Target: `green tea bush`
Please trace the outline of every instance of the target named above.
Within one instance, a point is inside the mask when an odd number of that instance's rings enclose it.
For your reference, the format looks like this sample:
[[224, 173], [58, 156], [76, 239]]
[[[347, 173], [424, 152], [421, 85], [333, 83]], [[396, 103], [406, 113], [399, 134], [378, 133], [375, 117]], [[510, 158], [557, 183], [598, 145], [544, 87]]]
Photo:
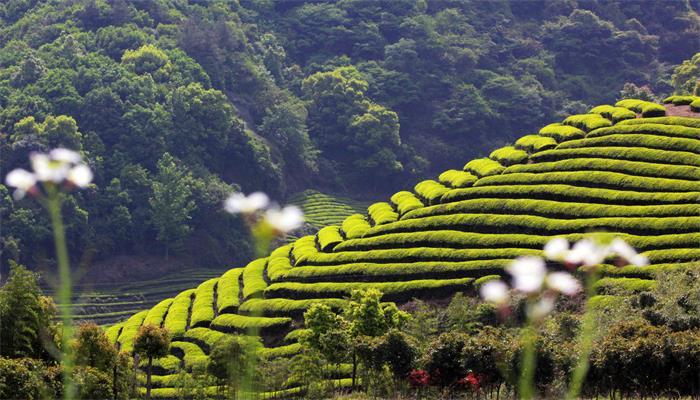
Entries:
[[700, 139], [700, 128], [696, 128], [678, 125], [672, 125], [648, 123], [646, 124], [638, 124], [618, 125], [610, 127], [598, 129], [591, 132], [590, 131], [586, 138], [605, 136], [615, 134], [643, 134], [681, 138]]
[[415, 185], [414, 189], [417, 194], [429, 204], [434, 204], [439, 203], [440, 199], [449, 189], [449, 188], [442, 184], [433, 180], [425, 180]]
[[694, 112], [700, 112], [700, 97], [698, 97], [690, 103], [690, 109]]
[[483, 178], [476, 183], [477, 186], [508, 185], [564, 184], [581, 187], [608, 188], [655, 192], [690, 192], [700, 190], [700, 182], [676, 179], [636, 176], [613, 172], [597, 171], [563, 171], [562, 172], [520, 173], [505, 174]]
[[700, 119], [691, 117], [669, 116], [659, 117], [636, 119], [621, 121], [619, 125], [632, 125], [647, 124], [651, 123], [656, 124], [679, 125], [696, 128], [700, 128]]
[[188, 321], [190, 308], [195, 291], [195, 289], [189, 289], [178, 294], [175, 298], [169, 309], [164, 322], [163, 327], [167, 329], [173, 338], [177, 338], [183, 335], [188, 327]]
[[506, 168], [498, 162], [493, 160], [489, 158], [478, 158], [480, 159], [475, 159], [467, 163], [464, 167], [464, 171], [468, 172], [480, 178], [482, 177], [494, 175], [499, 174]]
[[441, 277], [445, 278], [471, 276], [478, 276], [502, 272], [503, 266], [508, 264], [513, 258], [450, 262], [442, 261], [438, 262], [380, 263], [361, 262], [319, 267], [295, 267], [285, 278], [290, 281], [308, 281], [333, 279], [337, 281], [368, 280], [372, 277], [382, 280], [401, 279], [406, 277], [423, 279]]
[[217, 329], [228, 333], [231, 332], [243, 332], [249, 329], [254, 328], [266, 329], [271, 328], [283, 328], [291, 323], [291, 318], [283, 317], [255, 317], [232, 314], [223, 314], [216, 317], [211, 324], [212, 329]]
[[148, 312], [149, 311], [145, 310], [137, 313], [131, 316], [128, 320], [124, 322], [123, 328], [118, 338], [119, 349], [128, 353], [131, 353], [133, 350], [133, 345], [134, 339]]
[[666, 218], [644, 217], [635, 217], [631, 218], [613, 217], [569, 219], [558, 219], [526, 215], [463, 214], [456, 215], [443, 215], [399, 221], [393, 224], [377, 227], [371, 233], [373, 237], [389, 233], [420, 231], [442, 229], [474, 231], [487, 233], [504, 232], [541, 234], [545, 232], [549, 234], [565, 234], [579, 232], [621, 230], [634, 234], [667, 234], [673, 232], [682, 233], [698, 231], [700, 227], [700, 216], [694, 217], [670, 217]]
[[597, 293], [602, 294], [620, 294], [623, 292], [633, 292], [649, 291], [656, 287], [657, 282], [651, 279], [631, 278], [603, 277], [596, 282], [594, 287]]
[[572, 115], [566, 118], [563, 122], [564, 125], [568, 125], [576, 127], [588, 132], [592, 130], [597, 129], [603, 127], [611, 126], [612, 122], [599, 114], [580, 114], [576, 115]]
[[700, 166], [700, 160], [696, 154], [690, 152], [680, 151], [673, 151], [633, 147], [629, 148], [619, 147], [584, 147], [580, 148], [547, 150], [533, 155], [531, 158], [536, 164], [542, 162], [566, 160], [578, 158], [597, 158], [612, 159], [658, 163], [669, 165], [675, 165]]
[[664, 116], [666, 113], [665, 107], [661, 105], [654, 103], [642, 100], [634, 99], [624, 99], [617, 102], [615, 106], [619, 107], [623, 107], [631, 110], [638, 113], [641, 113], [643, 117], [655, 117]]
[[340, 233], [340, 228], [337, 226], [328, 226], [321, 229], [317, 234], [317, 239], [320, 249], [324, 252], [328, 252], [332, 251], [335, 246], [343, 241], [343, 238]]
[[687, 262], [700, 260], [700, 249], [695, 247], [690, 248], [677, 248], [667, 249], [651, 250], [644, 253], [644, 255], [648, 257], [650, 261], [655, 263], [674, 262]]
[[516, 149], [520, 149], [525, 151], [530, 154], [538, 152], [544, 150], [555, 148], [557, 144], [557, 141], [551, 137], [532, 134], [523, 136], [516, 141], [514, 145]]
[[185, 367], [189, 369], [199, 367], [206, 367], [208, 360], [208, 356], [201, 347], [194, 343], [182, 341], [173, 341], [170, 346], [171, 352], [179, 358], [183, 360]]
[[243, 272], [243, 268], [234, 268], [223, 274], [219, 279], [219, 283], [217, 293], [217, 308], [219, 313], [234, 312], [237, 308], [239, 304], [239, 288], [240, 284], [239, 279]]
[[[120, 333], [123, 328], [123, 323], [118, 323], [113, 325], [106, 329], [105, 333], [110, 343], [116, 344], [118, 338]], [[165, 299], [168, 300], [172, 301], [172, 299]]]
[[274, 250], [269, 256], [267, 268], [267, 275], [272, 282], [276, 281], [282, 278], [292, 267], [290, 257], [293, 244], [288, 244], [290, 245], [281, 246]]
[[489, 154], [489, 158], [498, 162], [504, 166], [510, 166], [515, 164], [519, 164], [524, 162], [528, 160], [528, 155], [526, 151], [518, 149], [512, 146], [508, 146], [495, 150]]
[[174, 299], [170, 298], [162, 301], [149, 310], [147, 315], [142, 324], [150, 325], [154, 325], [160, 327], [168, 310]]
[[636, 118], [636, 114], [632, 111], [623, 107], [617, 107], [609, 105], [600, 105], [590, 110], [590, 113], [598, 114], [610, 120], [614, 123], [624, 120], [629, 119]]
[[307, 235], [295, 241], [292, 249], [291, 253], [294, 258], [294, 265], [301, 265], [309, 257], [314, 254], [318, 252], [314, 235]]
[[195, 343], [204, 349], [208, 353], [213, 345], [219, 340], [227, 334], [212, 329], [206, 328], [192, 328], [187, 331], [181, 340], [191, 341]]
[[345, 235], [345, 237], [349, 239], [361, 237], [372, 227], [365, 216], [361, 214], [353, 214], [345, 219], [342, 223], [341, 229]]
[[204, 282], [197, 287], [192, 307], [191, 321], [190, 323], [190, 327], [207, 326], [214, 317], [214, 292], [217, 288], [219, 278], [214, 278]]
[[[153, 359], [154, 374], [161, 375], [173, 374], [180, 368], [181, 360], [177, 357], [173, 355], [166, 355], [168, 356]], [[143, 369], [147, 368], [148, 362], [148, 358], [142, 358], [139, 363], [139, 367]]]
[[319, 303], [325, 304], [332, 308], [337, 309], [344, 307], [347, 301], [343, 299], [323, 299], [301, 300], [293, 300], [287, 299], [275, 298], [273, 299], [252, 299], [245, 302], [240, 308], [241, 313], [252, 315], [277, 316], [289, 316], [292, 314], [299, 314], [309, 308], [312, 304]]
[[688, 192], [642, 192], [597, 188], [590, 188], [559, 184], [550, 184], [546, 185], [504, 185], [475, 187], [464, 189], [453, 189], [443, 197], [443, 202], [480, 198], [524, 198], [568, 201], [593, 202], [606, 202], [612, 204], [652, 204], [661, 203], [674, 204], [693, 203], [700, 195], [700, 191]]
[[262, 258], [253, 261], [246, 266], [243, 271], [243, 288], [242, 292], [244, 300], [245, 299], [261, 297], [263, 292], [268, 285], [265, 279], [264, 274], [267, 263], [267, 258]]
[[513, 166], [504, 171], [504, 174], [515, 173], [553, 172], [570, 171], [587, 171], [587, 170], [616, 172], [625, 173], [631, 175], [681, 179], [692, 180], [700, 180], [700, 168], [682, 165], [675, 165], [651, 163], [634, 161], [608, 159], [602, 158], [574, 158], [557, 161], [518, 165]]
[[471, 186], [478, 178], [474, 175], [468, 172], [453, 169], [442, 172], [439, 176], [439, 181], [445, 185], [449, 186], [453, 188], [462, 188]]
[[585, 136], [585, 132], [578, 128], [574, 126], [566, 125], [559, 123], [552, 123], [540, 129], [539, 134], [545, 137], [550, 137], [554, 139], [558, 142], [562, 142], [574, 139], [582, 138]]
[[481, 259], [506, 258], [513, 258], [523, 255], [534, 255], [533, 249], [508, 248], [452, 249], [446, 252], [444, 248], [424, 247], [416, 248], [379, 249], [351, 252], [343, 252], [328, 254], [319, 253], [314, 259], [309, 259], [305, 266], [324, 266], [338, 264], [362, 262], [377, 263], [388, 262], [399, 263], [405, 263], [429, 261], [461, 261]]
[[410, 211], [423, 207], [424, 205], [413, 193], [406, 191], [400, 191], [391, 196], [391, 202], [396, 205], [396, 208], [399, 214], [402, 215]]
[[686, 215], [691, 216], [700, 214], [700, 204], [672, 204], [650, 205], [610, 205], [595, 203], [584, 203], [562, 202], [547, 200], [513, 199], [472, 199], [438, 205], [407, 214], [403, 220], [408, 220], [430, 216], [466, 213], [503, 214], [522, 214], [564, 218], [571, 217], [581, 218], [610, 217], [657, 216], [657, 217]]
[[671, 103], [675, 105], [688, 105], [690, 104], [699, 97], [698, 96], [686, 95], [673, 95], [668, 97], [663, 100], [663, 103]]
[[368, 213], [370, 218], [374, 225], [381, 225], [389, 223], [394, 222], [398, 219], [398, 214], [394, 210], [390, 204], [385, 202], [379, 202], [375, 203], [368, 207]]
[[270, 359], [281, 357], [291, 357], [301, 352], [302, 350], [302, 345], [298, 343], [293, 343], [291, 344], [269, 348], [261, 348], [260, 355], [265, 358]]

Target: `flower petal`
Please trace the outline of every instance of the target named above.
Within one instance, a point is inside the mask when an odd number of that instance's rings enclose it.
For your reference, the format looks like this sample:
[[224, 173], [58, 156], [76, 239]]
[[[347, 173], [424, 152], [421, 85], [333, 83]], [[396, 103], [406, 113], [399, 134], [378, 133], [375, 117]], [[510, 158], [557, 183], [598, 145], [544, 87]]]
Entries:
[[49, 156], [52, 160], [60, 162], [76, 164], [81, 162], [82, 158], [80, 154], [72, 150], [64, 148], [57, 148], [50, 151]]
[[563, 260], [569, 250], [569, 242], [564, 238], [559, 237], [550, 240], [544, 247], [543, 251], [546, 258], [552, 260], [559, 261]]
[[85, 188], [89, 185], [93, 178], [93, 174], [91, 170], [87, 165], [83, 164], [79, 164], [74, 167], [68, 172], [67, 179], [71, 182], [76, 186], [81, 188]]
[[36, 184], [36, 176], [30, 172], [23, 169], [15, 169], [6, 175], [6, 183], [8, 186], [17, 188], [25, 191], [27, 190]]
[[538, 291], [541, 289], [546, 273], [546, 268], [544, 260], [538, 257], [529, 257], [519, 257], [509, 265], [506, 269], [513, 277], [513, 287], [517, 290], [527, 293], [533, 293]]
[[481, 287], [480, 292], [482, 298], [486, 301], [494, 303], [501, 304], [505, 303], [508, 299], [509, 295], [508, 291], [508, 287], [503, 281], [497, 280], [485, 282]]
[[568, 296], [572, 296], [576, 294], [581, 291], [582, 287], [578, 280], [574, 278], [571, 274], [564, 272], [553, 272], [548, 275], [546, 279], [547, 286]]

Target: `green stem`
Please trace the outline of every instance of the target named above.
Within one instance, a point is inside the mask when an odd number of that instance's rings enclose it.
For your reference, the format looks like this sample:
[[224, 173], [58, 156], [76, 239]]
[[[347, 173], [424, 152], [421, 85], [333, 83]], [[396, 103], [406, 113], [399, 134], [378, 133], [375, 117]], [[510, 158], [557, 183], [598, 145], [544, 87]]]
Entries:
[[61, 305], [61, 316], [63, 327], [61, 346], [62, 352], [63, 378], [63, 397], [67, 400], [72, 400], [76, 398], [76, 389], [72, 378], [73, 364], [73, 358], [71, 344], [73, 335], [72, 316], [72, 298], [71, 275], [63, 222], [61, 211], [61, 201], [60, 194], [54, 189], [49, 189], [48, 192], [47, 206], [51, 219], [53, 231], [56, 255], [58, 264], [59, 276], [59, 283], [58, 300]]
[[566, 398], [569, 399], [577, 399], [580, 393], [589, 368], [589, 360], [595, 336], [596, 323], [595, 314], [592, 309], [590, 300], [595, 294], [595, 284], [598, 280], [599, 274], [598, 269], [593, 269], [588, 277], [586, 284], [586, 292], [587, 300], [580, 334], [578, 340], [580, 351], [578, 362], [573, 372], [571, 382]]
[[[519, 391], [519, 398], [526, 400], [534, 398], [535, 393], [534, 382], [536, 367], [536, 347], [537, 333], [532, 319], [528, 314], [526, 326], [522, 330], [523, 352], [521, 362], [521, 371], [518, 385]], [[528, 313], [530, 314], [529, 310], [532, 306], [528, 305]]]

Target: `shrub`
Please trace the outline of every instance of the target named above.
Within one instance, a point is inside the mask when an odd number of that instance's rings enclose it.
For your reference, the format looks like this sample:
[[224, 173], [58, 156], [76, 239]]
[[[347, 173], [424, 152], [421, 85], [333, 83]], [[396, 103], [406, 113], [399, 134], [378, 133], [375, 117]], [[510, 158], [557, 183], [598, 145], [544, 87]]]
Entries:
[[182, 340], [192, 341], [202, 347], [208, 352], [215, 343], [224, 336], [227, 334], [207, 328], [194, 328], [188, 330], [183, 337]]
[[700, 97], [696, 96], [688, 95], [673, 95], [668, 97], [663, 100], [663, 103], [671, 103], [675, 105], [688, 105]]
[[294, 242], [293, 247], [291, 253], [294, 258], [294, 266], [299, 265], [303, 263], [310, 256], [318, 252], [318, 251], [314, 235], [308, 235], [299, 239]]
[[343, 241], [343, 238], [340, 233], [338, 226], [328, 226], [323, 228], [318, 232], [316, 237], [321, 251], [328, 252], [332, 251], [335, 246]]
[[290, 257], [293, 244], [282, 246], [272, 251], [268, 260], [267, 273], [268, 278], [272, 281], [276, 281], [282, 278], [292, 267]]
[[690, 107], [693, 112], [700, 112], [700, 97], [698, 97], [690, 103]]
[[[105, 333], [110, 343], [115, 344], [116, 344], [118, 338], [120, 333], [123, 328], [123, 323], [118, 323], [113, 325], [106, 329]], [[166, 299], [169, 300], [173, 300], [171, 299]]]
[[582, 138], [585, 136], [585, 132], [578, 128], [574, 126], [566, 125], [559, 123], [552, 123], [540, 129], [539, 134], [546, 137], [550, 137], [554, 139], [558, 142], [562, 142], [574, 139]]
[[185, 367], [187, 368], [206, 367], [208, 360], [208, 356], [200, 346], [191, 342], [175, 341], [170, 344], [170, 349], [173, 354], [184, 360]]
[[485, 387], [499, 387], [505, 380], [501, 371], [506, 371], [510, 368], [509, 361], [510, 344], [515, 340], [511, 331], [490, 327], [486, 327], [475, 334], [465, 338], [460, 359], [464, 370], [469, 370], [482, 376], [481, 385]]
[[148, 311], [143, 323], [153, 325], [160, 326], [163, 324], [165, 315], [167, 314], [168, 310], [172, 303], [174, 299], [170, 298], [171, 299], [166, 299], [160, 302]]
[[616, 278], [607, 277], [599, 279], [596, 283], [594, 287], [597, 293], [604, 294], [619, 294], [622, 292], [634, 292], [649, 291], [656, 287], [657, 283], [655, 280], [635, 278]]
[[700, 166], [700, 160], [695, 153], [683, 151], [673, 151], [635, 147], [626, 148], [622, 147], [605, 146], [603, 147], [592, 147], [588, 148], [584, 147], [567, 149], [548, 150], [535, 154], [531, 157], [535, 164], [547, 161], [569, 160], [579, 158], [595, 158], [637, 161], [675, 165]]
[[138, 330], [145, 318], [149, 311], [145, 310], [137, 313], [133, 315], [125, 322], [122, 330], [119, 336], [118, 341], [120, 350], [129, 353], [133, 352], [133, 341], [138, 331]]
[[206, 326], [209, 324], [214, 317], [214, 293], [217, 288], [219, 278], [214, 278], [206, 281], [199, 285], [196, 290], [194, 300], [192, 306], [192, 311], [190, 325], [191, 327]]
[[462, 353], [468, 339], [467, 335], [456, 332], [448, 332], [442, 334], [431, 342], [424, 356], [423, 362], [431, 379], [431, 384], [446, 387], [454, 386], [458, 380], [464, 376], [467, 372], [462, 363]]
[[19, 399], [36, 400], [47, 397], [52, 397], [56, 398], [60, 397], [60, 393], [55, 392], [61, 390], [60, 378], [60, 374], [51, 375], [49, 372], [46, 365], [37, 359], [29, 358], [20, 358], [12, 359], [0, 357], [0, 398], [7, 399]]
[[440, 182], [453, 188], [461, 188], [470, 186], [477, 180], [476, 176], [468, 172], [451, 169], [444, 172], [439, 175], [439, 180]]
[[680, 125], [689, 127], [700, 128], [700, 119], [692, 117], [667, 116], [669, 117], [658, 117], [639, 119], [633, 119], [629, 120], [621, 121], [619, 125], [635, 125], [651, 123], [658, 124], [676, 125]]
[[402, 215], [410, 211], [421, 208], [425, 205], [412, 193], [407, 191], [400, 191], [391, 196], [391, 200], [396, 206], [399, 215]]
[[440, 199], [449, 189], [441, 183], [431, 180], [425, 180], [415, 185], [414, 189], [419, 196], [423, 199], [429, 204], [434, 204], [439, 203]]
[[267, 258], [262, 258], [250, 262], [244, 269], [242, 274], [243, 278], [243, 288], [242, 292], [245, 299], [261, 297], [263, 292], [268, 285], [264, 278], [264, 274], [267, 263]]
[[342, 224], [342, 229], [345, 235], [345, 237], [349, 239], [362, 237], [371, 227], [365, 216], [361, 214], [353, 214], [345, 219]]
[[236, 310], [239, 304], [239, 284], [240, 286], [239, 278], [242, 276], [243, 268], [234, 268], [223, 274], [219, 279], [219, 284], [217, 292], [217, 307], [219, 313], [231, 312]]
[[566, 118], [563, 122], [564, 125], [574, 126], [588, 132], [592, 130], [597, 129], [603, 127], [611, 126], [612, 122], [599, 114], [579, 114], [577, 115], [572, 115]]
[[490, 154], [489, 158], [498, 162], [504, 166], [508, 166], [525, 162], [528, 158], [528, 154], [524, 151], [516, 148], [512, 146], [508, 146], [495, 150]]
[[190, 308], [195, 291], [193, 288], [182, 292], [177, 295], [169, 309], [163, 325], [170, 333], [174, 337], [178, 337], [184, 334], [187, 326]]
[[254, 317], [232, 314], [223, 314], [218, 316], [212, 321], [211, 326], [212, 328], [222, 330], [226, 332], [243, 332], [249, 329], [260, 328], [284, 327], [291, 322], [291, 318], [283, 317]]
[[629, 110], [623, 107], [617, 107], [609, 105], [600, 105], [590, 110], [590, 113], [599, 114], [604, 117], [611, 120], [614, 123], [627, 119], [636, 118], [635, 112]]
[[642, 100], [634, 99], [624, 99], [619, 101], [614, 105], [617, 107], [623, 107], [631, 110], [638, 113], [641, 113], [643, 117], [657, 117], [665, 115], [665, 108], [661, 105], [654, 103]]
[[368, 213], [370, 218], [374, 225], [380, 225], [389, 223], [394, 222], [398, 219], [398, 214], [394, 210], [390, 204], [385, 202], [379, 202], [375, 203], [368, 207]]
[[643, 134], [679, 138], [700, 139], [700, 128], [686, 127], [688, 126], [647, 123], [648, 124], [636, 124], [618, 125], [610, 127], [598, 129], [589, 133], [586, 138], [597, 137], [618, 134]]
[[297, 314], [309, 308], [312, 304], [321, 303], [335, 309], [340, 309], [348, 302], [344, 299], [338, 299], [334, 298], [324, 299], [296, 300], [277, 298], [272, 299], [251, 299], [242, 304], [239, 311], [245, 313], [253, 315], [278, 316], [290, 316], [290, 314]]
[[475, 159], [467, 163], [464, 167], [464, 171], [468, 172], [480, 178], [482, 177], [499, 174], [506, 168], [498, 162], [488, 158], [478, 158], [480, 159]]
[[529, 153], [535, 153], [544, 150], [555, 148], [557, 144], [557, 142], [554, 138], [545, 136], [537, 135], [525, 135], [518, 139], [515, 143], [515, 148], [523, 150]]

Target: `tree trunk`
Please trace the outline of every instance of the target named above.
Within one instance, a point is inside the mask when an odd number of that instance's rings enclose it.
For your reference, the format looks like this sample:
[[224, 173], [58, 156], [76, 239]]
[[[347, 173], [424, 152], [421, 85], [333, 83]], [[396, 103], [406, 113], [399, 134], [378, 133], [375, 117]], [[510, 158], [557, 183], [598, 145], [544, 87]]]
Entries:
[[352, 361], [353, 367], [352, 371], [351, 390], [354, 391], [355, 389], [356, 380], [357, 364], [356, 353], [354, 349], [353, 350]]
[[146, 393], [146, 399], [150, 399], [151, 391], [151, 383], [152, 363], [152, 356], [149, 356], [148, 364], [147, 379], [146, 386], [147, 384]]
[[118, 393], [117, 388], [117, 374], [118, 358], [115, 362], [113, 369], [113, 385], [112, 383], [113, 389], [113, 400], [117, 400]]

